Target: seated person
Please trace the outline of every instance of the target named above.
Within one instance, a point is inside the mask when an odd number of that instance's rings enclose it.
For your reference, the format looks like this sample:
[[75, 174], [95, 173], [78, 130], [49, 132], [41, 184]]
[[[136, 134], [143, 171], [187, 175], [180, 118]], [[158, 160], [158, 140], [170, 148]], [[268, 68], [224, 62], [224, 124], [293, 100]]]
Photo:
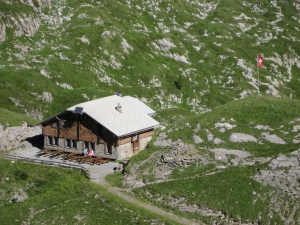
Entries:
[[92, 156], [94, 152], [93, 149], [89, 149], [88, 151], [88, 155], [90, 156], [91, 159], [91, 155]]
[[87, 154], [87, 148], [85, 148], [82, 153], [83, 156]]

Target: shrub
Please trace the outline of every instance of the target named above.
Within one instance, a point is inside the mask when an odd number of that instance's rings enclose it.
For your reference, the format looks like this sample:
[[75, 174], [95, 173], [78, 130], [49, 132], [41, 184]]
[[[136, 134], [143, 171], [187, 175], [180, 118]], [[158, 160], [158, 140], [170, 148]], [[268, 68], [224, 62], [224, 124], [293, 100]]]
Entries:
[[29, 176], [26, 172], [18, 169], [19, 170], [16, 170], [14, 174], [15, 174], [16, 178], [23, 180], [27, 180]]

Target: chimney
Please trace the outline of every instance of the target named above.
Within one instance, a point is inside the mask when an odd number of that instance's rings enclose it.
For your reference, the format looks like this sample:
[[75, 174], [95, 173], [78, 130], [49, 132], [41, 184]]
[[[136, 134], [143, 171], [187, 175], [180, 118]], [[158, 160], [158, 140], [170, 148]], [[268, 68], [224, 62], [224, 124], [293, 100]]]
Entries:
[[116, 108], [117, 111], [121, 113], [122, 113], [122, 107], [120, 103], [119, 102]]

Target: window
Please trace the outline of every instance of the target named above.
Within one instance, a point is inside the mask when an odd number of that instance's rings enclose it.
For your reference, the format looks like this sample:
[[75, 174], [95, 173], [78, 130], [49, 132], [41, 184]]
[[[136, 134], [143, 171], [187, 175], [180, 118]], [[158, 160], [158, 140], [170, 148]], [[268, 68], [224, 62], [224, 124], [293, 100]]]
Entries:
[[53, 141], [52, 137], [48, 136], [47, 139], [47, 144], [49, 145], [53, 145]]
[[53, 128], [57, 128], [57, 123], [55, 122], [56, 123], [52, 123], [51, 127]]
[[112, 154], [112, 146], [111, 145], [107, 145], [106, 148], [106, 154]]
[[58, 138], [56, 137], [54, 137], [54, 145], [58, 146]]
[[84, 142], [84, 148], [91, 149], [93, 149], [95, 152], [95, 143], [89, 142]]
[[90, 143], [90, 148], [94, 150], [95, 150], [95, 143]]
[[66, 144], [65, 142], [66, 148], [71, 148], [71, 140], [69, 139], [67, 139], [65, 140]]
[[77, 149], [77, 141], [76, 140], [72, 140], [72, 147], [73, 149]]
[[65, 139], [65, 148], [68, 148], [77, 149], [77, 141], [75, 140], [69, 139]]
[[58, 140], [60, 140], [56, 137], [53, 137], [49, 136], [47, 138], [47, 145], [58, 146]]

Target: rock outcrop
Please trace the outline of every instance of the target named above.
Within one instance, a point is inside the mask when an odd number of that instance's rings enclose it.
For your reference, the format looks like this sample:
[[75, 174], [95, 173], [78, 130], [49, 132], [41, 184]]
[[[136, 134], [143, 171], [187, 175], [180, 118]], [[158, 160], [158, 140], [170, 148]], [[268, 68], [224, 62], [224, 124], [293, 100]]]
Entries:
[[2, 124], [0, 127], [0, 150], [4, 150], [15, 149], [23, 147], [26, 148], [34, 146], [32, 145], [38, 146], [43, 139], [38, 137], [41, 137], [42, 131], [41, 127], [37, 126], [33, 127], [28, 127], [26, 123], [25, 122], [21, 125], [23, 126], [9, 127], [4, 130]]
[[[19, 37], [24, 35], [27, 36], [32, 36], [38, 31], [41, 24], [41, 20], [40, 15], [42, 11], [42, 9], [47, 7], [50, 8], [51, 6], [51, 0], [38, 0], [33, 2], [32, 0], [27, 0], [29, 1], [21, 1], [23, 4], [32, 7], [32, 11], [28, 13], [27, 11], [21, 10], [16, 14], [9, 14], [10, 12], [9, 10], [1, 12], [0, 19], [0, 43], [5, 41], [7, 37], [6, 32], [6, 28], [9, 28], [13, 30], [14, 36]], [[1, 19], [5, 17], [5, 20]]]
[[3, 43], [6, 38], [6, 27], [4, 22], [0, 20], [0, 44], [2, 41]]

